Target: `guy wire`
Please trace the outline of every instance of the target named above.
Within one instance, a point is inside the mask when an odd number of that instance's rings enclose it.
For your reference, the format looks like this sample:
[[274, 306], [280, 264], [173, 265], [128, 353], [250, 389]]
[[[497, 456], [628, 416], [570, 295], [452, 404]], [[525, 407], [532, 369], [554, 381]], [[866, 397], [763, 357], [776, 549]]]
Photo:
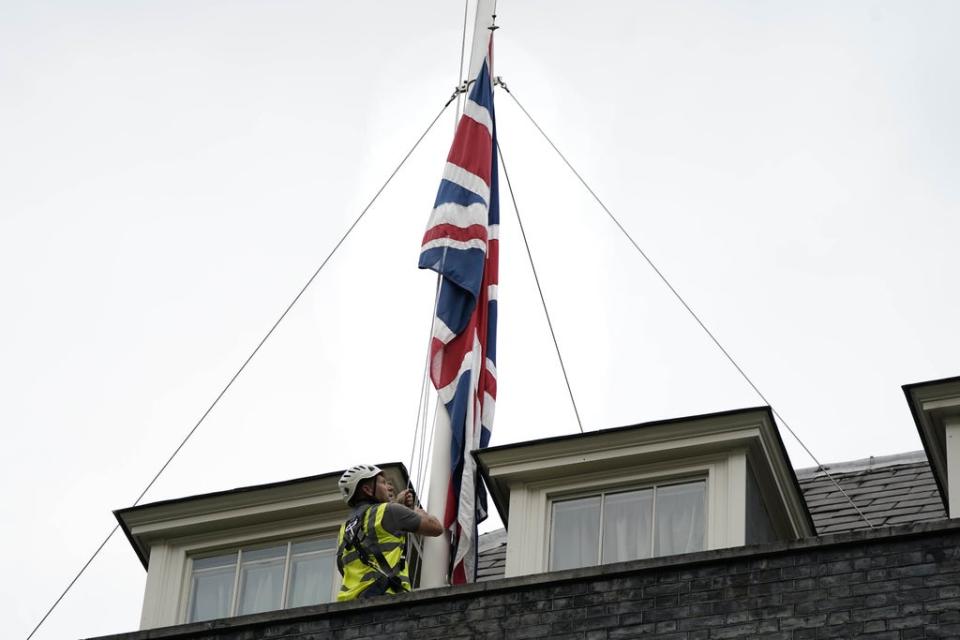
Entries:
[[586, 189], [656, 274], [707, 335], [714, 344], [734, 367], [748, 384], [770, 408], [772, 412], [803, 449], [831, 481], [869, 527], [874, 529], [874, 526], [838, 482], [799, 437], [771, 403], [694, 311], [613, 214], [607, 207], [540, 126], [523, 106], [512, 92], [504, 87], [512, 99]]

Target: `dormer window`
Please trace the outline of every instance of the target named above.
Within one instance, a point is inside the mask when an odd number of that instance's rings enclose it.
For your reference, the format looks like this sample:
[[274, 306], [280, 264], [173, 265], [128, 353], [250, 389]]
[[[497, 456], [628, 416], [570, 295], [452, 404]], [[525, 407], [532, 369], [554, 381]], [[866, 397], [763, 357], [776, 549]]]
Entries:
[[186, 622], [192, 622], [330, 602], [335, 598], [335, 588], [339, 582], [335, 563], [336, 551], [336, 539], [331, 536], [294, 541], [266, 546], [247, 547], [226, 553], [196, 555], [191, 558], [191, 575]]
[[[142, 629], [218, 619], [332, 602], [341, 584], [335, 561], [337, 532], [349, 513], [337, 485], [340, 472], [141, 505], [115, 512], [121, 526], [148, 571], [141, 622]], [[405, 487], [409, 476], [401, 463], [378, 464], [392, 484]], [[415, 549], [410, 551], [409, 562], [417, 562]]]
[[705, 480], [692, 482], [666, 483], [630, 490], [617, 490], [581, 497], [554, 500], [552, 504], [550, 558], [549, 569], [557, 570], [699, 551], [705, 548], [706, 531], [705, 508]]
[[814, 527], [769, 408], [758, 408], [659, 422], [489, 448], [473, 452], [507, 530], [506, 577], [739, 546], [767, 540], [791, 540], [814, 535]]

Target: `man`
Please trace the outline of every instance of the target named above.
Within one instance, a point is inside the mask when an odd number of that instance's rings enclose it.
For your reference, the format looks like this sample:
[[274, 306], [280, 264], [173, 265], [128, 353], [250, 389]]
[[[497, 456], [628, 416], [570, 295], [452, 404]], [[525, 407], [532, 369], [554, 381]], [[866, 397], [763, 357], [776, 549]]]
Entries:
[[406, 560], [407, 533], [439, 537], [444, 531], [439, 520], [415, 505], [415, 496], [411, 490], [403, 490], [394, 499], [394, 488], [378, 467], [370, 465], [358, 465], [345, 470], [338, 483], [342, 496], [352, 510], [346, 522], [341, 526], [338, 541], [337, 565], [343, 578], [338, 601], [400, 593], [411, 589]]

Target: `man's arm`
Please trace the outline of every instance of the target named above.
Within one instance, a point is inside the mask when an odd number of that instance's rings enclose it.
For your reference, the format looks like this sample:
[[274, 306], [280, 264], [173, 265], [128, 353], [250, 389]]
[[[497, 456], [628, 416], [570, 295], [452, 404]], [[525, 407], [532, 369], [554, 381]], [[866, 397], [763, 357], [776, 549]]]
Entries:
[[421, 517], [420, 525], [416, 532], [419, 535], [424, 535], [434, 537], [440, 536], [443, 532], [443, 527], [439, 520], [419, 507], [415, 507], [414, 512]]
[[443, 534], [443, 527], [439, 519], [431, 515], [421, 508], [415, 505], [413, 491], [405, 490], [396, 497], [394, 504], [405, 508], [393, 510], [396, 515], [393, 519], [396, 527], [400, 530], [433, 537]]

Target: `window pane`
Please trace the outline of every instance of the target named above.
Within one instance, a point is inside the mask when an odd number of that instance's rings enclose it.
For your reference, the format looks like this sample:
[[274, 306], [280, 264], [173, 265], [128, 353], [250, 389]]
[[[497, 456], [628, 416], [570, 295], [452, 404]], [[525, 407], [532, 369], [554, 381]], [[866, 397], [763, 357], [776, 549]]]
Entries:
[[236, 553], [194, 560], [191, 584], [191, 596], [189, 608], [188, 621], [202, 621], [229, 616], [233, 597], [233, 589], [236, 570]]
[[685, 553], [704, 550], [705, 527], [704, 508], [705, 482], [656, 487], [656, 513], [655, 556], [661, 556]]
[[329, 537], [293, 543], [291, 552], [295, 555], [317, 551], [329, 550], [336, 551], [336, 538]]
[[553, 506], [552, 539], [550, 566], [552, 570], [575, 568], [597, 564], [599, 542], [600, 496], [556, 502]]
[[243, 550], [241, 554], [240, 583], [239, 603], [237, 615], [247, 614], [279, 609], [282, 590], [286, 545], [263, 549]]
[[193, 567], [194, 571], [226, 566], [235, 566], [237, 557], [236, 550], [228, 554], [203, 558], [197, 558], [193, 560]]
[[285, 557], [286, 553], [286, 543], [279, 546], [255, 549], [243, 549], [241, 561], [244, 564], [267, 560], [271, 560]]
[[607, 563], [624, 561], [651, 557], [652, 546], [653, 489], [646, 490], [618, 493], [605, 496], [603, 526], [602, 562]]
[[335, 569], [336, 539], [330, 537], [297, 542], [292, 545], [292, 555], [288, 585], [287, 607], [298, 607], [327, 602], [332, 599], [334, 574]]
[[294, 557], [291, 561], [291, 572], [287, 607], [293, 607], [306, 606], [330, 601], [332, 597], [333, 581], [333, 574], [335, 570], [335, 555], [333, 551], [324, 553], [315, 553], [298, 557]]

